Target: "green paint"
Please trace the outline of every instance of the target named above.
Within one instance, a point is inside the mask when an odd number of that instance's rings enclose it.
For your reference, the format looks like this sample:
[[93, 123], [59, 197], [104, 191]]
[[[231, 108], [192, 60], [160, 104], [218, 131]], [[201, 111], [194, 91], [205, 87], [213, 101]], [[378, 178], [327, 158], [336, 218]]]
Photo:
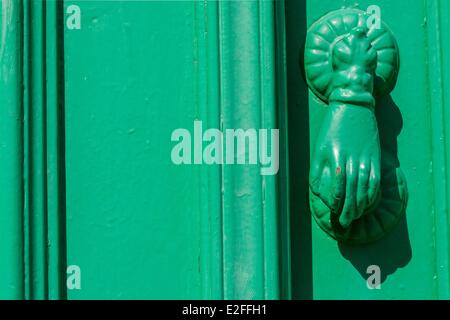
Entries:
[[314, 151], [310, 174], [311, 210], [318, 224], [328, 233], [340, 241], [348, 243], [365, 243], [378, 240], [397, 225], [405, 211], [407, 196], [406, 182], [404, 176], [397, 163], [396, 155], [385, 149], [381, 150], [375, 110], [374, 91], [379, 95], [388, 93], [393, 87], [397, 78], [399, 61], [397, 44], [391, 32], [384, 23], [368, 29], [369, 16], [364, 11], [353, 9], [340, 9], [329, 13], [317, 21], [309, 28], [306, 40], [304, 62], [307, 82], [312, 91], [329, 104], [328, 111], [325, 116], [314, 147]]
[[46, 100], [47, 104], [46, 111], [46, 142], [47, 206], [47, 239], [48, 243], [47, 258], [48, 298], [53, 300], [66, 298], [66, 254], [65, 185], [65, 134], [64, 111], [64, 90], [63, 29], [63, 2], [59, 0], [45, 1], [45, 8], [46, 16], [45, 20], [46, 58]]
[[[82, 274], [82, 290], [68, 291], [69, 299], [98, 297], [111, 298], [276, 298], [280, 296], [278, 243], [277, 176], [260, 176], [260, 167], [255, 165], [217, 166], [198, 165], [176, 166], [170, 160], [172, 131], [178, 128], [192, 128], [194, 120], [201, 120], [205, 128], [276, 128], [274, 32], [275, 13], [271, 3], [193, 2], [150, 2], [120, 3], [79, 1], [83, 20], [81, 30], [65, 30], [65, 62], [66, 94], [65, 98], [66, 124], [67, 263], [80, 265]], [[99, 274], [99, 261], [106, 265]], [[84, 50], [87, 43], [92, 50]]]
[[[385, 0], [339, 1], [178, 1], [54, 1], [4, 0], [1, 7], [0, 98], [0, 180], [6, 191], [0, 195], [0, 299], [176, 298], [233, 299], [243, 298], [368, 299], [449, 298], [448, 232], [448, 151], [446, 146], [449, 92], [448, 83], [450, 28], [447, 2], [438, 0], [412, 1], [406, 14], [404, 4]], [[318, 144], [320, 126], [336, 129], [330, 139], [341, 139], [343, 148], [355, 151], [354, 136], [374, 133], [374, 113], [380, 141], [381, 190], [385, 163], [401, 168], [408, 183], [409, 203], [397, 226], [377, 242], [359, 247], [337, 242], [310, 220], [308, 179], [311, 152]], [[336, 124], [330, 110], [338, 110], [308, 91], [299, 62], [308, 27], [328, 13], [344, 6], [362, 9], [374, 4], [380, 6], [382, 19], [390, 27], [400, 49], [401, 66], [397, 81], [390, 95], [380, 97], [375, 77], [375, 109], [359, 107], [340, 115], [346, 121], [364, 111], [364, 124]], [[177, 128], [192, 128], [194, 120], [202, 120], [205, 128], [280, 128], [280, 168], [277, 176], [260, 176], [258, 165], [178, 166], [171, 163], [171, 132]], [[73, 4], [81, 6], [81, 30], [66, 28], [64, 9]], [[66, 290], [66, 265], [79, 265], [81, 273], [81, 289]], [[367, 266], [381, 266], [381, 290], [367, 290]], [[354, 127], [349, 135], [338, 137], [347, 126]], [[390, 91], [394, 82], [388, 82], [382, 91]]]
[[[7, 174], [1, 181], [7, 185], [9, 190], [1, 207], [2, 230], [0, 232], [3, 238], [0, 253], [4, 269], [0, 270], [4, 278], [0, 282], [0, 294], [6, 298], [45, 299], [59, 299], [64, 297], [62, 277], [65, 277], [64, 249], [65, 245], [63, 239], [54, 236], [61, 230], [59, 221], [63, 215], [63, 206], [54, 204], [62, 200], [60, 182], [55, 186], [54, 177], [62, 174], [62, 163], [53, 161], [62, 154], [59, 141], [64, 137], [59, 120], [52, 117], [61, 105], [60, 94], [56, 78], [52, 71], [60, 72], [60, 65], [55, 48], [57, 44], [56, 20], [60, 13], [56, 14], [57, 3], [53, 1], [15, 1], [2, 2], [2, 30], [4, 30], [1, 63], [3, 81], [2, 86], [2, 112], [6, 112], [2, 119], [5, 123], [1, 125], [5, 149], [1, 152], [2, 174]], [[10, 161], [15, 161], [15, 167], [10, 167]]]
[[23, 127], [22, 122], [23, 118], [22, 75], [22, 52], [21, 42], [23, 29], [21, 24], [22, 6], [20, 1], [9, 0], [1, 2], [1, 22], [0, 65], [0, 83], [1, 87], [0, 96], [0, 135], [1, 139], [0, 156], [0, 179], [4, 192], [0, 192], [0, 299], [24, 299], [25, 290], [23, 281], [24, 275], [24, 267], [23, 252], [24, 248], [23, 233], [23, 188], [22, 184], [23, 172]]
[[176, 166], [171, 161], [171, 132], [177, 128], [190, 128], [197, 117], [206, 118], [207, 114], [201, 110], [200, 96], [205, 90], [198, 82], [200, 69], [197, 36], [203, 20], [194, 2], [124, 2], [78, 1], [82, 14], [82, 28], [78, 30], [64, 30], [65, 86], [67, 264], [81, 267], [81, 290], [68, 290], [68, 299], [111, 298], [175, 298], [202, 298], [202, 229], [203, 194], [210, 195], [201, 168], [194, 166]]
[[[275, 299], [280, 296], [279, 273], [278, 227], [276, 189], [276, 176], [261, 176], [259, 166], [225, 165], [223, 169], [223, 229], [224, 297], [228, 299]], [[274, 26], [274, 12], [271, 2], [231, 2], [225, 1], [219, 3], [220, 16], [221, 90], [221, 109], [224, 129], [229, 128], [265, 128], [269, 129], [275, 127], [275, 67], [273, 30]]]
[[275, 50], [276, 76], [275, 80], [276, 84], [276, 94], [277, 122], [280, 132], [279, 149], [280, 153], [278, 178], [277, 183], [278, 192], [279, 246], [279, 253], [280, 257], [279, 265], [280, 299], [290, 299], [292, 294], [291, 281], [291, 245], [290, 220], [289, 169], [288, 118], [287, 105], [286, 50], [286, 31], [285, 8], [284, 1], [276, 1], [274, 6], [275, 14]]
[[[200, 258], [202, 282], [202, 299], [223, 299], [223, 277], [221, 223], [222, 223], [220, 194], [221, 182], [220, 166], [199, 166], [201, 195], [201, 239]], [[214, 2], [209, 3], [195, 2], [196, 50], [198, 60], [196, 84], [197, 94], [196, 98], [198, 103], [197, 118], [202, 120], [207, 127], [220, 128], [219, 65], [219, 40], [217, 36], [218, 32], [218, 4]]]
[[[279, 190], [278, 176], [260, 176], [260, 166], [250, 165], [227, 168], [223, 166], [175, 166], [170, 159], [170, 133], [177, 128], [189, 128], [197, 118], [210, 128], [277, 128], [277, 112], [285, 119], [286, 115], [276, 102], [285, 103], [275, 91], [283, 88], [284, 67], [275, 49], [275, 25], [280, 26], [284, 15], [280, 8], [277, 13], [271, 3], [183, 2], [126, 2], [72, 1], [81, 8], [81, 30], [65, 28], [67, 1], [3, 1], [2, 79], [7, 90], [2, 91], [3, 106], [2, 145], [10, 156], [1, 158], [4, 179], [15, 192], [2, 198], [2, 270], [1, 295], [11, 298], [41, 299], [118, 298], [276, 298], [288, 295], [288, 271], [280, 278], [280, 268], [286, 271], [289, 252], [286, 234], [278, 229], [287, 229], [287, 199], [278, 200]], [[67, 265], [79, 265], [81, 272], [81, 290], [67, 290], [65, 283]], [[283, 161], [280, 166], [283, 181], [287, 180], [287, 164]], [[282, 150], [287, 149], [286, 138], [283, 134]], [[247, 54], [239, 58], [244, 47]]]
[[[295, 206], [299, 213], [293, 212], [293, 230], [311, 236], [293, 236], [293, 245], [302, 250], [293, 250], [293, 297], [315, 299], [409, 299], [414, 298], [435, 299], [448, 297], [448, 265], [446, 261], [448, 238], [446, 232], [448, 225], [448, 214], [445, 203], [447, 197], [431, 188], [437, 179], [445, 186], [447, 181], [441, 170], [444, 165], [438, 161], [446, 151], [442, 134], [435, 133], [437, 122], [446, 119], [446, 115], [428, 97], [438, 98], [428, 76], [437, 78], [439, 82], [446, 76], [436, 76], [435, 70], [441, 69], [428, 63], [430, 57], [434, 59], [437, 45], [430, 40], [430, 34], [443, 44], [447, 43], [448, 32], [439, 32], [429, 23], [431, 12], [435, 15], [436, 11], [430, 10], [436, 2], [426, 0], [426, 7], [421, 0], [410, 3], [406, 15], [404, 5], [386, 1], [358, 1], [357, 7], [362, 10], [373, 4], [380, 6], [382, 20], [391, 28], [400, 49], [401, 67], [395, 87], [390, 95], [377, 99], [375, 108], [381, 148], [396, 156], [392, 161], [401, 167], [408, 184], [409, 199], [406, 214], [389, 234], [373, 244], [355, 247], [336, 242], [308, 218], [308, 203], [301, 201]], [[343, 6], [356, 7], [355, 1], [306, 1], [305, 7], [288, 0], [286, 6], [287, 34], [288, 76], [292, 84], [288, 92], [290, 120], [301, 122], [305, 116], [308, 120], [306, 126], [311, 146], [315, 146], [319, 129], [328, 111], [325, 104], [310, 93], [305, 99], [304, 86], [298, 61], [301, 46], [306, 36], [306, 28], [326, 14]], [[366, 288], [367, 267], [374, 264], [381, 266], [381, 290], [370, 290]], [[291, 172], [299, 172], [308, 161], [305, 156], [294, 153], [291, 158], [290, 165]], [[304, 37], [292, 28], [301, 18], [301, 11], [307, 12]], [[300, 180], [296, 184], [296, 188], [304, 191], [309, 182], [305, 176], [298, 175]], [[441, 24], [447, 19], [448, 13], [439, 9]], [[290, 125], [290, 137], [299, 135], [300, 129], [295, 129]], [[448, 61], [448, 54], [441, 54], [442, 61]], [[440, 149], [436, 149], [436, 144], [441, 145]]]
[[24, 38], [29, 40], [26, 46], [27, 50], [25, 56], [28, 63], [26, 67], [28, 73], [25, 79], [25, 90], [28, 94], [25, 101], [25, 126], [26, 130], [25, 143], [26, 148], [25, 159], [27, 167], [28, 179], [25, 191], [26, 197], [25, 208], [28, 209], [27, 222], [28, 232], [26, 232], [27, 237], [28, 253], [26, 257], [28, 261], [29, 289], [28, 297], [32, 299], [44, 299], [48, 297], [46, 262], [47, 264], [46, 249], [47, 238], [46, 229], [46, 163], [45, 158], [46, 154], [45, 132], [44, 127], [46, 122], [45, 93], [44, 87], [45, 83], [45, 60], [44, 56], [45, 51], [44, 36], [45, 35], [43, 18], [44, 2], [31, 1], [24, 4], [26, 9], [24, 18], [28, 33]]
[[449, 266], [449, 252], [448, 248], [449, 240], [449, 204], [448, 167], [449, 156], [447, 147], [448, 125], [449, 116], [447, 111], [449, 104], [448, 96], [450, 92], [448, 85], [448, 73], [443, 70], [449, 70], [449, 61], [450, 55], [448, 50], [450, 35], [449, 13], [448, 2], [433, 0], [426, 2], [427, 25], [435, 27], [428, 27], [426, 36], [427, 60], [429, 65], [428, 80], [429, 91], [427, 97], [431, 115], [431, 128], [432, 164], [434, 203], [433, 208], [435, 231], [436, 267], [435, 273], [438, 280], [437, 287], [437, 297], [444, 299], [450, 299]]

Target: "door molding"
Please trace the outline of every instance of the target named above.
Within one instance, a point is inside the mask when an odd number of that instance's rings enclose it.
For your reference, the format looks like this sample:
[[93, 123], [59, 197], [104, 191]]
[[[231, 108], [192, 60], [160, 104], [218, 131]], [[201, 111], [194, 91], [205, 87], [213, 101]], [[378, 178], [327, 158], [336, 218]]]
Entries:
[[0, 246], [0, 297], [4, 299], [60, 299], [65, 297], [64, 180], [64, 146], [63, 101], [64, 97], [62, 75], [64, 69], [62, 58], [62, 1], [44, 1], [4, 0], [2, 4], [2, 34], [0, 60], [2, 90], [0, 94], [1, 113], [0, 127], [2, 131], [2, 152], [0, 152], [0, 181], [9, 188], [0, 197], [0, 232], [2, 239]]

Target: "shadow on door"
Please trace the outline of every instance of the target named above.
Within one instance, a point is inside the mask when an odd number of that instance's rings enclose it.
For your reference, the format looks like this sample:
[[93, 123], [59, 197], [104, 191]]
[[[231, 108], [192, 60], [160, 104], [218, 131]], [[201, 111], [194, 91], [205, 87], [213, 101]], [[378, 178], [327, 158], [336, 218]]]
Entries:
[[[384, 238], [369, 245], [359, 246], [348, 246], [343, 244], [339, 244], [339, 249], [343, 257], [350, 261], [353, 266], [361, 275], [365, 280], [371, 275], [366, 273], [367, 266], [372, 265], [376, 265], [380, 267], [381, 273], [381, 281], [383, 282], [399, 268], [405, 267], [412, 258], [412, 251], [408, 233], [407, 218], [407, 212], [401, 219], [398, 225], [388, 234]], [[402, 114], [390, 95], [379, 99], [376, 106], [376, 114], [382, 152], [381, 154], [383, 166], [382, 167], [382, 175], [392, 171], [401, 166], [397, 156], [398, 153], [397, 138], [401, 131], [403, 126]], [[400, 198], [399, 194], [392, 194], [392, 198]]]
[[308, 177], [310, 157], [309, 109], [308, 100], [308, 89], [301, 73], [300, 58], [307, 28], [306, 11], [306, 1], [287, 0], [285, 4], [286, 12], [286, 54], [287, 76], [288, 115], [289, 157], [290, 179], [291, 245], [292, 299], [312, 299], [313, 295], [312, 276], [311, 218], [309, 213], [308, 190]]
[[[310, 164], [310, 137], [308, 89], [302, 75], [300, 56], [303, 52], [303, 46], [307, 30], [306, 1], [286, 0], [285, 6], [286, 32], [286, 54], [287, 76], [289, 157], [291, 246], [292, 294], [292, 299], [313, 299], [313, 285], [311, 217], [309, 212], [308, 179]], [[406, 266], [412, 258], [412, 252], [408, 234], [407, 215], [401, 219], [399, 224], [384, 238], [372, 244], [363, 246], [350, 246], [339, 243], [339, 249], [342, 256], [350, 262], [363, 278], [367, 279], [370, 274], [365, 273], [368, 265], [375, 264], [379, 266], [381, 270], [382, 282], [399, 268]], [[397, 138], [403, 126], [401, 112], [389, 95], [377, 101], [376, 113], [382, 149], [382, 157], [391, 157], [385, 169], [389, 167], [395, 168], [400, 166], [397, 156]]]

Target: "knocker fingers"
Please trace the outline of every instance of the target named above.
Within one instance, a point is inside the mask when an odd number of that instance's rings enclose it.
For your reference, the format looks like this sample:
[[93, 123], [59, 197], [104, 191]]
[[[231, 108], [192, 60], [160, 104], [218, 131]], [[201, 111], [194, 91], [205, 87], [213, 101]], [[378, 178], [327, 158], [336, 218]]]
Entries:
[[339, 221], [340, 225], [344, 228], [348, 228], [353, 220], [355, 220], [356, 216], [356, 196], [358, 176], [358, 167], [355, 163], [355, 161], [350, 158], [347, 163], [346, 170], [346, 187], [345, 198], [343, 208], [341, 213], [339, 217]]
[[369, 202], [369, 206], [375, 203], [378, 198], [380, 190], [380, 180], [381, 175], [380, 164], [380, 160], [376, 158], [372, 159], [369, 180], [368, 196]]
[[364, 157], [359, 164], [359, 171], [357, 189], [357, 202], [356, 206], [357, 212], [356, 219], [360, 218], [368, 207], [369, 205], [369, 199], [368, 194], [370, 174], [370, 160]]

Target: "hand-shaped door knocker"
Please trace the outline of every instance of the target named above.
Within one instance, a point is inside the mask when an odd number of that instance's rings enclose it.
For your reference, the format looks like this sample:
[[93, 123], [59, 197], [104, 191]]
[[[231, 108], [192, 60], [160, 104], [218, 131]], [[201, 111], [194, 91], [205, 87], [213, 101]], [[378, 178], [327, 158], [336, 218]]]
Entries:
[[356, 244], [367, 243], [381, 238], [395, 226], [405, 212], [407, 197], [406, 183], [403, 175], [399, 168], [382, 164], [390, 161], [389, 155], [381, 159], [381, 149], [375, 113], [375, 97], [389, 93], [395, 85], [399, 66], [399, 54], [397, 44], [392, 33], [384, 23], [378, 28], [366, 26], [368, 15], [363, 11], [356, 9], [341, 9], [329, 13], [317, 21], [309, 28], [306, 39], [304, 57], [305, 75], [309, 87], [315, 95], [328, 104], [327, 111], [315, 144], [310, 169], [310, 208], [315, 219], [322, 229], [339, 241]]

